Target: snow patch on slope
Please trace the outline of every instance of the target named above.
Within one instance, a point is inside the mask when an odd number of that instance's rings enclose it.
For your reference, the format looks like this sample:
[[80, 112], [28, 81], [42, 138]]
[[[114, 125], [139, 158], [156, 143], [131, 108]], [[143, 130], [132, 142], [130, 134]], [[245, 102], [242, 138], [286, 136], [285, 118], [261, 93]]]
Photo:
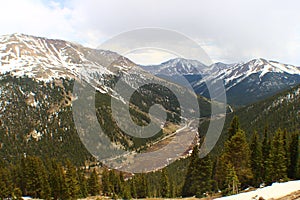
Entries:
[[292, 193], [300, 190], [300, 180], [296, 180], [298, 181], [291, 181], [283, 183], [274, 183], [270, 186], [264, 187], [266, 188], [261, 188], [254, 191], [242, 193], [235, 195], [219, 198], [215, 199], [218, 200], [252, 200], [257, 199], [260, 197], [262, 197], [267, 200], [267, 199], [278, 198], [283, 197]]
[[62, 77], [74, 78], [75, 76], [79, 75], [83, 68], [87, 69], [90, 73], [113, 74], [109, 70], [97, 63], [91, 60], [80, 51], [87, 51], [84, 47], [60, 40], [54, 40], [19, 34], [12, 34], [14, 35], [0, 36], [0, 73], [10, 72], [14, 75], [18, 76], [27, 75], [31, 77], [35, 75], [37, 80], [50, 80]]
[[[11, 74], [18, 77], [25, 75], [36, 79], [36, 80], [48, 82], [55, 79], [64, 78], [72, 79], [77, 78], [83, 79], [89, 83], [93, 82], [101, 88], [96, 88], [102, 92], [107, 92], [108, 90], [101, 82], [101, 77], [115, 74], [111, 70], [102, 65], [101, 61], [107, 59], [107, 63], [118, 61], [113, 66], [121, 71], [125, 71], [129, 69], [133, 66], [132, 62], [124, 58], [119, 62], [117, 59], [122, 57], [114, 52], [90, 49], [67, 41], [49, 39], [21, 34], [13, 34], [9, 35], [0, 36], [0, 74], [10, 73]], [[99, 58], [101, 56], [106, 59]]]

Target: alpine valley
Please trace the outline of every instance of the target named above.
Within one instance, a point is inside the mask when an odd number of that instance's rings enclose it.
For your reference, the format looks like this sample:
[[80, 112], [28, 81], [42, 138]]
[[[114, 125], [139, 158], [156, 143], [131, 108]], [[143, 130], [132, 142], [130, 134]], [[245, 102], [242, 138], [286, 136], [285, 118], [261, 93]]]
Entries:
[[[221, 62], [207, 66], [196, 60], [177, 58], [169, 60], [158, 65], [142, 66], [119, 54], [108, 50], [92, 49], [72, 42], [20, 34], [0, 35], [0, 199], [19, 199], [23, 196], [44, 199], [112, 198], [117, 199], [197, 197], [209, 199], [239, 193], [246, 189], [253, 189], [274, 183], [300, 179], [299, 137], [300, 99], [300, 67], [260, 58], [238, 63], [226, 64]], [[169, 165], [169, 159], [164, 160], [164, 166], [145, 173], [123, 173], [121, 168], [114, 170], [99, 162], [87, 149], [79, 137], [73, 116], [74, 106], [79, 100], [73, 86], [78, 83], [91, 86], [95, 92], [95, 108], [97, 119], [105, 134], [116, 147], [139, 154], [145, 152], [153, 152], [171, 142], [175, 135], [196, 133], [192, 143]], [[131, 120], [142, 127], [152, 123], [161, 128], [158, 133], [148, 138], [137, 137], [126, 134], [119, 126], [112, 113], [111, 100], [115, 100], [120, 104], [128, 104]], [[210, 154], [203, 158], [199, 158], [199, 148], [206, 138], [205, 134], [210, 122], [225, 119], [225, 124], [220, 139]], [[206, 83], [213, 83], [220, 80], [224, 83], [227, 99], [226, 104], [210, 98]], [[159, 116], [149, 117], [149, 109], [155, 104], [160, 104], [166, 111], [166, 123], [163, 124]], [[128, 103], [115, 88], [120, 80], [130, 91], [134, 91]], [[174, 92], [187, 97], [195, 98], [199, 105], [192, 105], [188, 98], [179, 102]], [[226, 107], [226, 112], [211, 116], [212, 104], [218, 108]], [[193, 88], [189, 89], [180, 77], [184, 76]], [[155, 164], [161, 161], [154, 159], [144, 161]], [[193, 116], [197, 109], [201, 111], [199, 116]], [[157, 84], [149, 84], [149, 80]]]
[[[52, 157], [56, 157], [60, 160], [70, 159], [75, 163], [82, 164], [91, 156], [81, 143], [75, 128], [72, 113], [72, 103], [77, 97], [72, 92], [75, 81], [79, 80], [92, 86], [96, 91], [96, 112], [100, 124], [110, 139], [125, 149], [135, 150], [139, 151], [148, 145], [174, 132], [180, 120], [180, 111], [179, 104], [171, 91], [161, 85], [167, 86], [186, 96], [194, 96], [199, 102], [202, 116], [208, 116], [210, 112], [210, 101], [206, 98], [200, 96], [196, 97], [194, 93], [185, 88], [154, 76], [143, 70], [137, 65], [128, 59], [114, 52], [87, 48], [80, 45], [65, 41], [49, 39], [21, 34], [0, 36], [1, 76], [1, 153], [1, 157], [9, 162], [19, 158], [25, 154]], [[148, 114], [149, 107], [156, 103], [163, 105], [167, 112], [167, 123], [162, 130], [151, 138], [144, 139], [132, 137], [122, 132], [112, 117], [110, 103], [112, 97], [122, 104], [123, 98], [114, 90], [114, 86], [121, 76], [128, 87], [138, 91], [132, 95], [130, 105], [130, 112], [134, 121], [140, 125], [147, 125], [150, 121]], [[136, 85], [143, 85], [149, 79], [158, 84], [146, 85], [138, 89]], [[153, 120], [158, 125], [162, 124], [157, 120]], [[187, 100], [183, 105], [191, 105]]]

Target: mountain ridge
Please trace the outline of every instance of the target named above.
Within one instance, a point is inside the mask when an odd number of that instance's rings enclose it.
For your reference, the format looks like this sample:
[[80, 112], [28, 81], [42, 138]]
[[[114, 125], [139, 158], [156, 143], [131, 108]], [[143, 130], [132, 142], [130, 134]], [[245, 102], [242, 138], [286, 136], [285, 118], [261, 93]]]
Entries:
[[283, 64], [276, 61], [268, 60], [262, 58], [254, 59], [249, 61], [231, 64], [227, 64], [219, 62], [213, 64], [209, 66], [206, 66], [199, 61], [177, 58], [162, 63], [161, 65], [149, 66], [142, 66], [143, 69], [148, 70], [155, 75], [160, 76], [166, 79], [180, 84], [177, 79], [178, 76], [184, 76], [190, 83], [196, 93], [209, 98], [209, 93], [205, 83], [212, 83], [218, 80], [222, 80], [224, 84], [227, 93], [228, 101], [231, 104], [239, 106], [244, 105], [258, 101], [294, 86], [300, 83], [300, 68], [296, 66], [288, 64]]

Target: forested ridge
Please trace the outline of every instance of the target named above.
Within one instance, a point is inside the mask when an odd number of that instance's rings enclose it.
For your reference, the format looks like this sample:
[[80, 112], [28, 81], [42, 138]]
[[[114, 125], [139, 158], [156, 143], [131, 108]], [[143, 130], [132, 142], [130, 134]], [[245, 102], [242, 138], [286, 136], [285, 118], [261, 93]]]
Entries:
[[[200, 159], [198, 155], [200, 145], [194, 147], [191, 156], [176, 161], [162, 170], [143, 174], [127, 174], [114, 170], [108, 169], [95, 161], [82, 145], [73, 125], [71, 107], [68, 102], [73, 99], [69, 92], [73, 84], [63, 79], [55, 83], [36, 82], [29, 78], [18, 78], [4, 75], [1, 79], [1, 122], [0, 131], [1, 135], [0, 190], [0, 199], [11, 197], [18, 200], [21, 196], [29, 196], [46, 199], [75, 199], [89, 196], [101, 195], [124, 199], [154, 197], [161, 197], [165, 198], [194, 196], [199, 197], [209, 196], [221, 192], [222, 195], [236, 194], [249, 187], [258, 187], [262, 184], [268, 185], [275, 182], [299, 179], [299, 122], [299, 97], [295, 93], [299, 87], [294, 88], [266, 100], [237, 110], [227, 116], [225, 125], [221, 139], [214, 151], [204, 158]], [[96, 103], [98, 117], [111, 118], [108, 108], [110, 99], [107, 95], [97, 93], [98, 97]], [[113, 139], [121, 141], [126, 144], [127, 139], [121, 137], [121, 132], [115, 128], [115, 124], [108, 120], [104, 126], [111, 135], [118, 137]], [[137, 122], [148, 121], [147, 115], [132, 109], [132, 115], [141, 115], [136, 117]], [[128, 147], [135, 149], [148, 141], [136, 141], [136, 146]], [[143, 106], [140, 101], [135, 100], [137, 105]], [[201, 134], [200, 142], [204, 140], [205, 136]], [[176, 116], [169, 121], [176, 122]], [[149, 100], [148, 105], [154, 102]], [[203, 131], [200, 126], [199, 132]], [[294, 97], [290, 98], [293, 92]], [[147, 106], [142, 109], [147, 110]], [[176, 100], [172, 105], [176, 104]]]
[[[0, 76], [0, 95], [1, 100], [0, 107], [0, 157], [9, 163], [20, 160], [24, 153], [28, 155], [41, 157], [43, 160], [47, 157], [54, 157], [59, 161], [63, 161], [68, 158], [76, 165], [82, 165], [86, 160], [93, 159], [82, 143], [77, 133], [73, 118], [72, 102], [75, 98], [72, 93], [74, 84], [74, 80], [61, 78], [46, 82], [27, 77], [15, 77], [8, 73]], [[165, 88], [154, 85], [149, 85], [136, 91], [131, 98], [130, 112], [133, 120], [140, 125], [147, 125], [150, 121], [148, 111], [151, 106], [156, 103], [161, 104], [168, 110], [167, 115], [167, 120], [169, 125], [180, 123], [180, 113], [179, 104], [172, 92]], [[162, 130], [151, 138], [140, 138], [132, 137], [124, 133], [118, 126], [112, 117], [111, 108], [111, 95], [96, 92], [95, 97], [96, 114], [100, 124], [106, 135], [114, 142], [120, 143], [125, 149], [141, 151], [149, 143], [155, 141], [164, 136], [165, 132]], [[199, 97], [198, 100], [201, 107], [201, 115], [209, 115], [210, 111], [210, 102], [203, 98]], [[115, 82], [117, 77], [107, 77], [105, 84], [111, 87]]]
[[[46, 157], [53, 157], [60, 161], [68, 159], [77, 166], [83, 165], [86, 160], [94, 160], [86, 149], [78, 136], [73, 119], [72, 102], [75, 98], [72, 94], [74, 81], [62, 78], [46, 82], [40, 81], [27, 77], [15, 77], [8, 74], [3, 74], [0, 79], [0, 92], [1, 96], [0, 111], [0, 152], [1, 162], [13, 163], [21, 159], [24, 153], [31, 156], [40, 156], [44, 161]], [[100, 125], [111, 140], [115, 142], [120, 142], [126, 149], [136, 150], [144, 147], [147, 143], [157, 139], [163, 135], [162, 131], [157, 134], [152, 138], [142, 139], [131, 137], [123, 133], [111, 116], [110, 101], [111, 96], [97, 92], [96, 95], [96, 112]], [[167, 95], [169, 91], [161, 91], [161, 93], [155, 93], [152, 98], [146, 98], [141, 94], [135, 94], [132, 101], [134, 104], [130, 108], [134, 121], [140, 124], [145, 124], [149, 123], [149, 117], [145, 111], [152, 103], [160, 100], [154, 100], [163, 94]], [[176, 109], [168, 113], [168, 122], [177, 123], [179, 115], [175, 113], [178, 103], [170, 101], [164, 107]], [[155, 88], [148, 89], [155, 90]]]

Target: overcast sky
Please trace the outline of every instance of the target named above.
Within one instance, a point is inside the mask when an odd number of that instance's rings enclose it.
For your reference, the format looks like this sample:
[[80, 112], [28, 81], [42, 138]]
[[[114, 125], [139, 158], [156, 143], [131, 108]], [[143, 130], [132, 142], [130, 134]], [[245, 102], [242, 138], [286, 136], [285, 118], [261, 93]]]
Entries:
[[[40, 0], [0, 0], [0, 34], [21, 33], [73, 41], [92, 47], [96, 47], [107, 39], [122, 32], [144, 27], [160, 27], [178, 31], [198, 42], [214, 61], [220, 61], [228, 63], [244, 61], [260, 57], [300, 66], [300, 1], [254, 0], [245, 1], [239, 0], [209, 0], [205, 1], [199, 0], [56, 0], [52, 1]], [[140, 57], [136, 54], [129, 57], [140, 63], [154, 63], [167, 58], [171, 55], [150, 51], [140, 52]]]

